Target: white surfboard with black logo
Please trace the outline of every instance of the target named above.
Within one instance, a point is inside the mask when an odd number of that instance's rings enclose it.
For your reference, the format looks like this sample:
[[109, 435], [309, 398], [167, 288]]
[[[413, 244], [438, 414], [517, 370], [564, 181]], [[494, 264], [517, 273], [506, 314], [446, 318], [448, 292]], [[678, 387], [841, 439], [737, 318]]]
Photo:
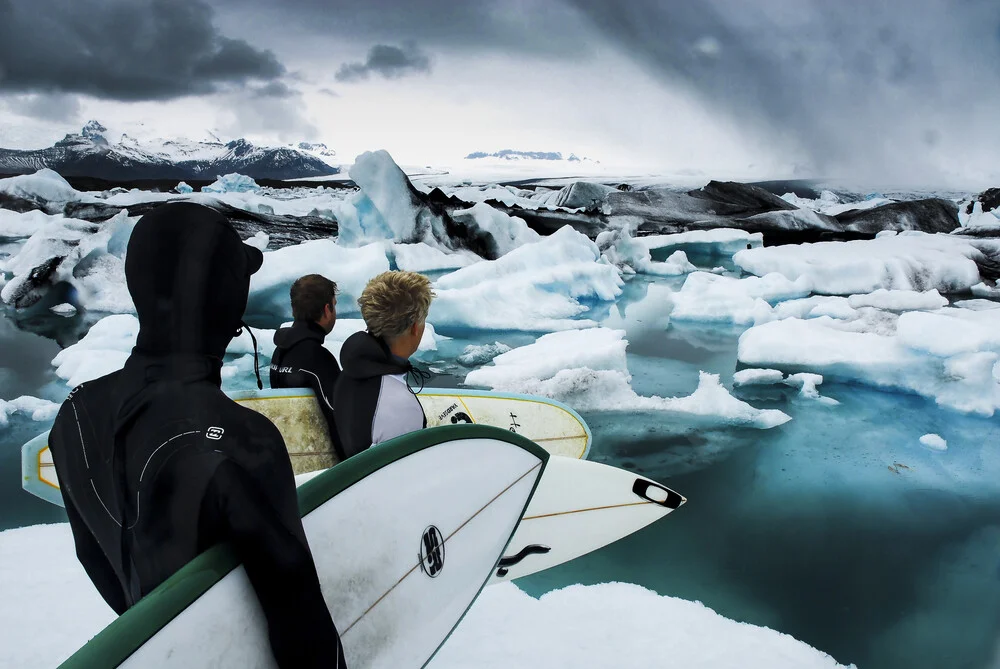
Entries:
[[[326, 600], [342, 638], [349, 668], [416, 669], [425, 665], [456, 626], [493, 573], [531, 499], [549, 456], [543, 449], [510, 431], [484, 426], [458, 425], [410, 433], [364, 452], [305, 483], [299, 490], [303, 522]], [[270, 668], [276, 666], [268, 645], [265, 619], [244, 571], [231, 552], [221, 545], [196, 558], [105, 629], [62, 665], [70, 669], [119, 666], [188, 669], [192, 667]]]

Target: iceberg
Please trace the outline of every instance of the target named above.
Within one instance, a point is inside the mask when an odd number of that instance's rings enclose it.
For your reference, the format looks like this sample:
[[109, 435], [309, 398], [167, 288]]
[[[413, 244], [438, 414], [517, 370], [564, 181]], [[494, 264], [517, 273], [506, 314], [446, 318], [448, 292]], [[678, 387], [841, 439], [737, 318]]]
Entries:
[[595, 322], [574, 319], [588, 310], [588, 305], [614, 300], [622, 291], [623, 282], [616, 268], [604, 261], [594, 242], [567, 226], [540, 241], [522, 246], [496, 260], [478, 262], [441, 277], [434, 285], [437, 296], [432, 304], [429, 319], [440, 328], [463, 328], [495, 330], [550, 331], [594, 326]]
[[262, 315], [275, 319], [287, 320], [292, 317], [288, 291], [295, 280], [304, 275], [312, 273], [320, 274], [337, 283], [340, 296], [338, 300], [338, 314], [359, 313], [356, 301], [368, 280], [381, 272], [390, 270], [383, 243], [376, 243], [357, 248], [344, 247], [329, 239], [318, 239], [264, 253], [264, 261], [260, 270], [252, 276], [247, 312], [256, 315]]
[[66, 381], [68, 386], [73, 387], [121, 369], [135, 344], [139, 327], [138, 318], [129, 314], [117, 314], [104, 317], [92, 326], [84, 337], [78, 342], [60, 351], [52, 361], [57, 376]]
[[450, 253], [443, 251], [435, 246], [420, 242], [421, 243], [409, 244], [399, 243], [391, 245], [391, 251], [396, 267], [401, 270], [421, 272], [456, 269], [467, 266], [482, 259], [470, 251], [463, 250]]
[[916, 291], [937, 290], [944, 293], [953, 293], [967, 290], [981, 281], [976, 259], [984, 259], [983, 253], [968, 241], [952, 235], [905, 232], [892, 236], [882, 236], [875, 239], [843, 242], [825, 242], [762, 248], [740, 251], [733, 256], [734, 262], [745, 271], [760, 276], [777, 273], [793, 281], [804, 280], [812, 292], [828, 295], [848, 295], [873, 292], [880, 289], [898, 289]]
[[177, 184], [174, 190], [181, 194], [186, 194], [193, 193], [194, 191], [193, 187], [182, 181]]
[[211, 184], [201, 188], [201, 192], [206, 193], [225, 193], [234, 192], [238, 193], [253, 192], [259, 191], [261, 187], [251, 177], [236, 173], [230, 173], [217, 178], [217, 180]]
[[[90, 201], [95, 199], [76, 190], [58, 173], [44, 167], [33, 174], [22, 175], [0, 179], [0, 194], [5, 194], [11, 197], [26, 200], [52, 213], [59, 211], [69, 202], [84, 201]], [[49, 207], [45, 205], [54, 205]]]
[[473, 370], [466, 376], [465, 384], [483, 386], [497, 390], [549, 397], [563, 402], [580, 411], [656, 411], [703, 417], [719, 423], [767, 429], [786, 423], [791, 418], [779, 410], [759, 410], [733, 396], [720, 384], [719, 375], [701, 372], [697, 389], [690, 396], [670, 398], [640, 396], [630, 386], [631, 377], [627, 365], [625, 331], [606, 328], [593, 328], [585, 330], [558, 332], [545, 335], [532, 344], [514, 349], [494, 358], [492, 365]]

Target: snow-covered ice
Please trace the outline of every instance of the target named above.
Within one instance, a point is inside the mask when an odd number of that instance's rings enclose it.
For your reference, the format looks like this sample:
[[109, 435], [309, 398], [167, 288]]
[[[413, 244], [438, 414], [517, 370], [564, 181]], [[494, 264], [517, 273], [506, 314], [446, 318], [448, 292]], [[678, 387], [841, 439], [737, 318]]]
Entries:
[[[621, 583], [570, 587], [533, 599], [509, 582], [487, 588], [429, 666], [435, 669], [524, 666], [621, 666], [622, 662], [641, 664], [653, 657], [669, 657], [672, 663], [706, 669], [727, 669], [736, 665], [750, 669], [840, 669], [835, 659], [783, 633], [727, 619], [701, 604], [659, 595], [639, 586]], [[77, 560], [68, 523], [24, 527], [0, 532], [0, 588], [6, 604], [0, 608], [0, 642], [6, 667], [37, 669], [58, 665], [116, 617], [97, 592]]]
[[566, 226], [540, 241], [522, 246], [494, 261], [478, 262], [439, 278], [434, 285], [437, 296], [432, 304], [429, 319], [440, 328], [448, 327], [493, 330], [549, 331], [593, 326], [594, 321], [573, 319], [587, 310], [589, 304], [614, 300], [621, 293], [623, 282], [615, 266], [603, 261], [597, 246], [585, 236]]
[[175, 188], [178, 193], [184, 194], [193, 193], [193, 188], [185, 182], [181, 180]]
[[922, 292], [906, 290], [887, 290], [881, 288], [871, 293], [856, 295], [851, 295], [848, 299], [849, 306], [855, 309], [863, 307], [871, 307], [879, 309], [893, 311], [932, 310], [947, 306], [948, 301], [935, 289]]
[[735, 387], [758, 385], [771, 385], [782, 383], [785, 375], [779, 370], [755, 368], [750, 368], [736, 371], [733, 376], [733, 382]]
[[60, 351], [52, 361], [57, 376], [63, 379], [72, 387], [121, 369], [136, 341], [139, 327], [138, 318], [129, 314], [117, 314], [105, 317], [93, 325], [80, 341]]
[[470, 251], [446, 252], [437, 247], [422, 242], [413, 244], [397, 243], [391, 245], [391, 252], [397, 268], [401, 270], [421, 272], [441, 270], [456, 269], [467, 266], [482, 259]]
[[898, 289], [916, 291], [937, 290], [946, 294], [967, 290], [981, 281], [975, 259], [982, 259], [984, 254], [969, 241], [958, 236], [907, 231], [893, 236], [883, 236], [876, 239], [778, 246], [740, 251], [734, 255], [733, 261], [745, 271], [761, 277], [776, 272], [793, 281], [803, 281], [811, 292], [829, 295], [848, 295], [873, 292], [880, 289]]
[[792, 280], [778, 273], [771, 273], [759, 278], [753, 276], [740, 279], [704, 272], [696, 272], [689, 275], [682, 287], [672, 298], [675, 305], [671, 317], [676, 320], [719, 322], [743, 324], [769, 320], [772, 309], [770, 303], [810, 295], [810, 282], [804, 277]]
[[1000, 310], [974, 310], [958, 308], [944, 308], [932, 312], [910, 311], [897, 317], [887, 312], [878, 312], [879, 317], [843, 321], [824, 316], [807, 320], [793, 318], [761, 324], [749, 329], [739, 338], [739, 361], [747, 365], [773, 367], [785, 371], [810, 371], [836, 380], [861, 382], [885, 389], [910, 392], [936, 400], [938, 404], [961, 411], [991, 416], [1000, 406]]
[[51, 401], [31, 396], [24, 395], [11, 400], [0, 399], [0, 429], [8, 425], [10, 416], [16, 413], [28, 416], [35, 421], [48, 421], [53, 420], [58, 412], [60, 405]]
[[263, 252], [267, 250], [267, 247], [270, 241], [269, 235], [263, 231], [259, 231], [253, 236], [243, 241], [245, 243], [258, 249]]
[[779, 410], [759, 410], [733, 396], [721, 385], [718, 375], [702, 372], [695, 393], [685, 397], [670, 398], [640, 396], [630, 386], [631, 377], [627, 365], [625, 331], [606, 328], [591, 329], [553, 333], [542, 336], [535, 343], [513, 349], [494, 358], [492, 365], [473, 370], [465, 378], [466, 385], [486, 386], [492, 389], [548, 397], [561, 401], [581, 411], [659, 411], [702, 417], [719, 423], [749, 426], [765, 429], [786, 423], [791, 418]]
[[931, 450], [940, 451], [947, 451], [947, 442], [939, 434], [929, 433], [920, 437], [919, 442]]
[[478, 345], [470, 345], [466, 347], [461, 355], [457, 357], [457, 362], [468, 367], [472, 367], [484, 365], [490, 362], [499, 355], [510, 351], [511, 347], [500, 342], [496, 342], [492, 344]]
[[61, 303], [50, 307], [50, 311], [58, 315], [67, 317], [75, 315], [77, 311], [76, 307], [69, 303]]

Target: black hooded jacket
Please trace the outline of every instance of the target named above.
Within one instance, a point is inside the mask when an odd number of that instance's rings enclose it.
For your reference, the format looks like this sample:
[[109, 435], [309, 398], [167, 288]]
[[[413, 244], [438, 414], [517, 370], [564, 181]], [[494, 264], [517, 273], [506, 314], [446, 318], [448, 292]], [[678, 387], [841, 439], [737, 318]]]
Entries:
[[348, 338], [340, 351], [343, 369], [334, 392], [334, 410], [337, 417], [337, 426], [345, 453], [349, 457], [383, 441], [426, 427], [426, 419], [420, 402], [407, 386], [406, 375], [414, 369], [410, 362], [393, 354], [383, 340], [365, 332], [358, 332]]
[[271, 359], [270, 370], [270, 384], [272, 388], [311, 388], [315, 394], [328, 424], [331, 442], [339, 460], [345, 460], [345, 455], [337, 430], [332, 403], [336, 381], [340, 373], [340, 368], [334, 355], [322, 345], [327, 333], [315, 322], [296, 320], [292, 326], [281, 328], [275, 332], [273, 340], [277, 347]]
[[80, 561], [106, 602], [120, 615], [202, 551], [222, 541], [230, 541], [242, 561], [266, 616], [272, 650], [280, 667], [332, 667], [345, 665], [338, 635], [326, 606], [298, 512], [293, 473], [281, 434], [266, 418], [227, 399], [220, 389], [220, 370], [225, 349], [238, 328], [247, 301], [250, 275], [261, 266], [262, 254], [243, 243], [223, 215], [194, 203], [169, 203], [152, 210], [137, 223], [128, 244], [125, 275], [140, 322], [137, 344], [122, 370], [76, 387], [62, 406], [48, 438]]

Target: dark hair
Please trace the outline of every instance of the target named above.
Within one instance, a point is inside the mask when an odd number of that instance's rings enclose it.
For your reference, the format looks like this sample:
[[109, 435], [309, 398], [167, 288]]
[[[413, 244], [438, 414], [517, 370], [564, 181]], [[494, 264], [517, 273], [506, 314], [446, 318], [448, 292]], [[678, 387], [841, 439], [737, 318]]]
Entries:
[[292, 285], [290, 289], [290, 296], [293, 318], [297, 320], [315, 321], [322, 317], [326, 305], [332, 302], [337, 292], [337, 287], [336, 283], [319, 274], [310, 274], [299, 278]]

